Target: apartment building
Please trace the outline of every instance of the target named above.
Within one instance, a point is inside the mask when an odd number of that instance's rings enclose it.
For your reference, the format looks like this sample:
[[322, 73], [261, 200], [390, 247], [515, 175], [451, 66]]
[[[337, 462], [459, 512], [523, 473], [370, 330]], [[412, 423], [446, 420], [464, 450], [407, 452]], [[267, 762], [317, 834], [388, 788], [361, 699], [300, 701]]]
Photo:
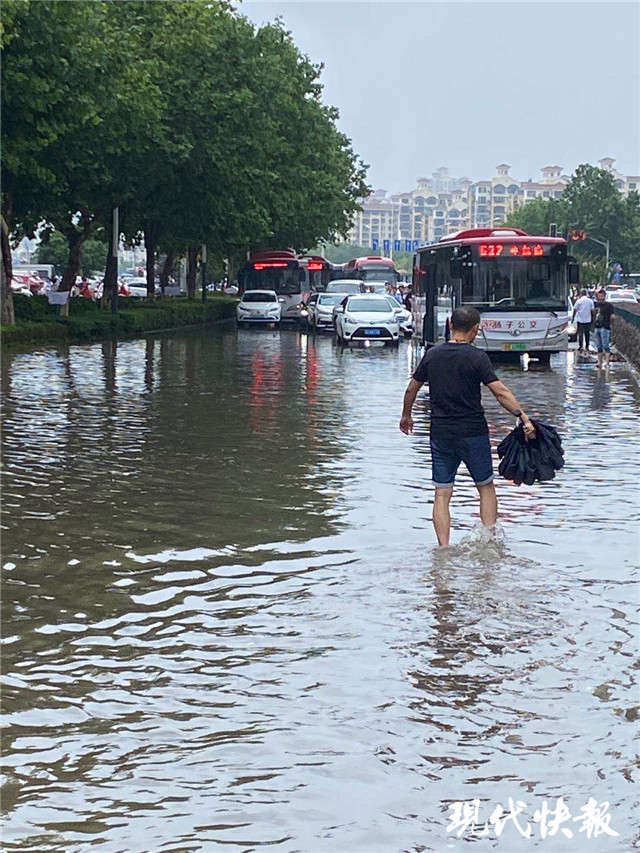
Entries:
[[[416, 187], [411, 191], [389, 195], [386, 190], [377, 190], [365, 200], [346, 241], [355, 245], [371, 246], [373, 240], [408, 240], [418, 240], [423, 243], [436, 241], [447, 234], [469, 227], [490, 227], [502, 224], [517, 207], [538, 198], [560, 198], [570, 178], [559, 165], [543, 166], [540, 179], [521, 181], [510, 174], [510, 165], [502, 163], [495, 167], [494, 177], [473, 182], [468, 177], [456, 178], [450, 175], [447, 168], [440, 167], [428, 177], [418, 178]], [[623, 176], [614, 167], [615, 159], [605, 158], [597, 162], [600, 167], [611, 172], [621, 193], [626, 195], [633, 190], [640, 190], [640, 176]]]

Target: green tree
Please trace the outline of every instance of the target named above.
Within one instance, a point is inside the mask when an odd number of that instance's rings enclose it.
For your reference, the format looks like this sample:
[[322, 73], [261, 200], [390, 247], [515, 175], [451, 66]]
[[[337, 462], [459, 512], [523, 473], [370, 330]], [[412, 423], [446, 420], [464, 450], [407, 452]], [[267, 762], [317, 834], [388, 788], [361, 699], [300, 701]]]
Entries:
[[[57, 275], [61, 275], [66, 267], [68, 261], [69, 251], [68, 242], [64, 235], [54, 230], [49, 235], [45, 235], [43, 240], [36, 249], [35, 258], [36, 263], [53, 265]], [[104, 270], [106, 254], [106, 247], [104, 242], [96, 239], [90, 239], [85, 242], [83, 249], [80, 270], [83, 275], [88, 276], [97, 271], [99, 272]]]
[[581, 164], [576, 170], [560, 199], [536, 199], [517, 209], [508, 219], [508, 224], [522, 228], [532, 234], [547, 234], [550, 222], [556, 222], [561, 232], [570, 239], [572, 231], [586, 231], [587, 240], [570, 241], [570, 249], [591, 276], [597, 268], [588, 266], [604, 257], [606, 248], [595, 240], [609, 241], [611, 261], [619, 261], [626, 267], [640, 266], [640, 196], [635, 192], [630, 193], [626, 199], [622, 197], [610, 172], [587, 164]]
[[507, 224], [525, 231], [529, 234], [545, 236], [549, 234], [549, 225], [555, 223], [558, 227], [559, 233], [566, 229], [568, 217], [567, 205], [563, 199], [549, 199], [537, 198], [519, 207], [509, 216]]

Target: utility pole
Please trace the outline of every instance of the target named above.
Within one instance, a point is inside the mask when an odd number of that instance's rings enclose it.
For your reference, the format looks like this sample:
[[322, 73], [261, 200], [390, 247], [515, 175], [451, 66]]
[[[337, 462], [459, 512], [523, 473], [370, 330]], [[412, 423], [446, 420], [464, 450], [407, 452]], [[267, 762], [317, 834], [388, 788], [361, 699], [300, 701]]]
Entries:
[[112, 293], [111, 304], [111, 311], [115, 314], [118, 310], [118, 293], [119, 289], [118, 278], [118, 260], [119, 238], [119, 208], [114, 206], [112, 217], [112, 245], [111, 249], [114, 267], [114, 289]]
[[589, 239], [605, 247], [605, 280], [603, 283], [604, 285], [608, 284], [606, 280], [609, 268], [610, 250], [610, 240], [603, 240], [596, 238], [587, 235], [587, 239]]
[[207, 258], [207, 249], [206, 244], [202, 244], [201, 249], [201, 262], [202, 284], [202, 303], [206, 302], [206, 280]]

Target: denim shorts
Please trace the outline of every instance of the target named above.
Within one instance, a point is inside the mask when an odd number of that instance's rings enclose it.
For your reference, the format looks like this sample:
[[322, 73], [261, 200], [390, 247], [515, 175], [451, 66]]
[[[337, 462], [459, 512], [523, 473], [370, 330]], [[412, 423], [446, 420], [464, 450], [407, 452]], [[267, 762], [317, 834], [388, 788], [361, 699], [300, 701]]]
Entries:
[[487, 485], [493, 481], [493, 466], [489, 436], [485, 434], [472, 437], [444, 439], [431, 438], [430, 443], [432, 459], [432, 475], [433, 485], [437, 488], [453, 488], [456, 473], [461, 462], [465, 464], [472, 478], [477, 486]]
[[594, 331], [595, 341], [598, 352], [610, 352], [610, 342], [611, 330], [603, 328], [596, 328]]

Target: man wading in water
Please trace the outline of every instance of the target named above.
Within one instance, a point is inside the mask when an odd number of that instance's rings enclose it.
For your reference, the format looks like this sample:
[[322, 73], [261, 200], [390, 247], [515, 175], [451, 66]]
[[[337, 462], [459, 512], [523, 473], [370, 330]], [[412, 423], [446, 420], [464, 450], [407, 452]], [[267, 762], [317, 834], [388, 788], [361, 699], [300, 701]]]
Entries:
[[449, 507], [459, 463], [464, 462], [479, 492], [481, 522], [488, 527], [493, 527], [497, 519], [497, 500], [493, 478], [493, 469], [487, 422], [481, 402], [481, 384], [485, 384], [504, 408], [522, 421], [526, 439], [535, 438], [535, 428], [512, 393], [495, 375], [490, 359], [485, 352], [472, 346], [479, 329], [480, 315], [473, 307], [460, 307], [451, 316], [451, 341], [428, 349], [414, 373], [405, 393], [400, 428], [403, 433], [410, 434], [413, 430], [412, 408], [420, 387], [428, 381], [431, 406], [431, 432], [432, 478], [436, 490], [433, 508], [433, 522], [439, 545], [448, 546], [450, 535], [450, 518]]

